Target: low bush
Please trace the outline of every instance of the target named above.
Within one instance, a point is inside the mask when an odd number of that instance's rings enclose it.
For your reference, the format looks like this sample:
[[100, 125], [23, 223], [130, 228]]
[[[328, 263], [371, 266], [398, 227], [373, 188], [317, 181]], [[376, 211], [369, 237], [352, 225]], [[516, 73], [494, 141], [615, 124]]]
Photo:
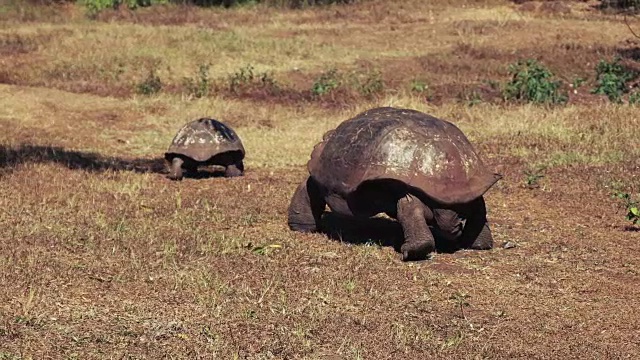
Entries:
[[192, 97], [199, 98], [205, 97], [209, 95], [211, 88], [211, 81], [209, 77], [209, 72], [210, 64], [201, 64], [198, 69], [197, 73], [195, 77], [188, 77], [183, 79], [183, 85], [186, 91], [188, 97]]
[[620, 58], [616, 58], [609, 62], [601, 59], [596, 66], [596, 86], [591, 92], [594, 94], [606, 95], [611, 102], [621, 103], [623, 94], [627, 93], [629, 90], [627, 83], [637, 77], [636, 73], [628, 69], [620, 63]]
[[560, 80], [553, 80], [554, 76], [547, 68], [535, 60], [529, 59], [510, 65], [508, 70], [512, 78], [503, 88], [503, 96], [505, 100], [514, 100], [528, 102], [553, 104], [564, 103], [568, 99], [567, 95], [560, 90], [561, 84]]
[[162, 83], [159, 77], [156, 73], [154, 69], [151, 69], [147, 76], [144, 80], [137, 84], [136, 89], [136, 93], [144, 95], [152, 95], [157, 93], [161, 91], [162, 87]]

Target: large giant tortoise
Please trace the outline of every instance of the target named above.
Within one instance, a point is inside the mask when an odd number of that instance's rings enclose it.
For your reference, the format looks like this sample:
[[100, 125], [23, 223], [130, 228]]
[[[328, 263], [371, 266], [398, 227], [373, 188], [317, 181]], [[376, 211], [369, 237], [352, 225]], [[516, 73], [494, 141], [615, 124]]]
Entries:
[[488, 249], [493, 248], [493, 239], [487, 221], [483, 194], [503, 176], [488, 170], [464, 134], [453, 124], [414, 110], [388, 107], [382, 107], [365, 111], [346, 121], [324, 135], [323, 141], [316, 145], [307, 166], [310, 176], [300, 184], [294, 194], [288, 209], [288, 224], [291, 230], [306, 232], [317, 231], [326, 205], [335, 213], [348, 216], [369, 217], [383, 212], [398, 220], [402, 227], [405, 239], [401, 247], [402, 259], [406, 261], [423, 259], [436, 248], [436, 239], [459, 248]]
[[241, 141], [237, 134], [228, 126], [219, 121], [209, 118], [200, 118], [184, 125], [175, 136], [169, 148], [165, 154], [165, 159], [169, 162], [170, 171], [168, 177], [173, 180], [181, 180], [183, 176], [182, 172], [183, 168], [189, 172], [197, 172], [197, 166], [216, 165], [225, 167], [225, 177], [243, 176], [244, 168], [243, 162], [245, 151]]

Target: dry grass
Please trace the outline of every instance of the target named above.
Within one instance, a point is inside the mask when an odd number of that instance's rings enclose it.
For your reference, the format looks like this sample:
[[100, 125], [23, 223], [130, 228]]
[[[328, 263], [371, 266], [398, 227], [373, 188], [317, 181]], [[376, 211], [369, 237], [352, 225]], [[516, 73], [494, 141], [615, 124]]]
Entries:
[[[163, 7], [104, 13], [95, 21], [86, 20], [77, 6], [47, 8], [0, 4], [0, 194], [0, 332], [0, 359], [64, 358], [375, 359], [417, 358], [634, 359], [640, 351], [639, 271], [640, 230], [629, 226], [611, 193], [614, 189], [635, 194], [640, 190], [640, 127], [636, 106], [612, 105], [589, 93], [595, 61], [623, 53], [632, 64], [636, 43], [619, 18], [597, 14], [587, 4], [570, 2], [568, 12], [501, 2], [427, 2], [417, 1], [376, 1], [352, 6], [298, 11], [250, 8], [228, 10]], [[348, 224], [327, 216], [335, 230], [329, 235], [291, 233], [286, 226], [286, 209], [294, 188], [305, 176], [304, 164], [323, 133], [361, 110], [381, 105], [415, 108], [455, 122], [466, 133], [492, 167], [506, 176], [486, 195], [497, 249], [485, 252], [442, 253], [425, 262], [402, 263], [395, 249], [402, 235], [397, 223], [382, 218]], [[201, 116], [213, 116], [234, 126], [246, 146], [246, 177], [190, 179], [177, 183], [166, 180], [161, 156], [181, 124]], [[470, 106], [461, 94], [482, 87], [487, 80], [505, 81], [507, 65], [523, 57], [538, 57], [563, 79], [591, 76], [566, 106], [552, 107], [483, 102]], [[323, 98], [309, 95], [317, 75], [333, 67], [345, 73], [379, 70], [384, 81], [383, 91], [367, 98], [356, 88]], [[249, 83], [246, 93], [226, 91], [229, 76], [249, 63], [274, 78], [283, 92], [270, 92]], [[209, 61], [213, 93], [198, 99], [186, 95], [181, 81]], [[135, 95], [135, 87], [153, 67], [165, 85], [159, 95]], [[431, 94], [410, 92], [411, 80], [425, 80]], [[537, 187], [525, 187], [529, 169], [542, 172]], [[505, 242], [517, 243], [514, 249], [502, 249]]]

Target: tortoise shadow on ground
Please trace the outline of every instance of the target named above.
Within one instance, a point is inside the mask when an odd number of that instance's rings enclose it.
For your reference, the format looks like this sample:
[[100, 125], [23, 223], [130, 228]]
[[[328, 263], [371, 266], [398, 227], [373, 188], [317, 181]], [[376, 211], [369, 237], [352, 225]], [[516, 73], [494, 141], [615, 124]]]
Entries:
[[61, 147], [23, 144], [16, 146], [12, 146], [0, 145], [0, 170], [3, 172], [9, 172], [27, 163], [56, 163], [61, 164], [71, 169], [85, 170], [90, 172], [119, 171], [131, 171], [141, 173], [166, 173], [164, 159], [160, 158], [156, 159], [147, 159], [143, 158], [127, 159], [122, 158], [105, 156], [97, 153], [68, 150]]
[[[120, 171], [130, 171], [138, 173], [146, 173], [169, 174], [164, 158], [137, 158], [129, 159], [105, 156], [97, 153], [68, 150], [62, 147], [25, 144], [14, 146], [0, 145], [0, 172], [5, 174], [26, 163], [59, 163], [70, 169], [76, 169], [91, 172]], [[201, 179], [216, 177], [224, 177], [224, 171], [214, 166], [200, 168], [196, 173], [184, 172], [184, 178]]]
[[[383, 247], [392, 247], [396, 252], [401, 253], [400, 248], [404, 241], [404, 235], [401, 225], [395, 220], [385, 217], [359, 218], [342, 216], [332, 212], [325, 212], [321, 221], [321, 230], [332, 240], [344, 242], [354, 245], [375, 245]], [[437, 253], [453, 253], [459, 250], [459, 249], [450, 245], [448, 246], [446, 241], [440, 241], [436, 239]]]
[[[199, 167], [198, 172], [189, 172], [187, 171], [183, 172], [183, 178], [188, 179], [203, 179], [214, 178], [225, 177], [225, 173], [224, 168], [220, 168], [213, 166], [209, 166], [207, 167]], [[165, 171], [164, 173], [169, 173]]]

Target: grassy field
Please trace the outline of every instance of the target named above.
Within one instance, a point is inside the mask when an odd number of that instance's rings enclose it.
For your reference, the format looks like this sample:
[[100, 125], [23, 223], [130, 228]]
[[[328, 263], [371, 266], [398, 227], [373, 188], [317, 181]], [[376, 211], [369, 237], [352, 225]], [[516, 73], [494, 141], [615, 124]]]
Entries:
[[[166, 6], [106, 11], [89, 20], [79, 5], [37, 6], [10, 0], [0, 0], [0, 333], [0, 359], [404, 359], [635, 359], [640, 353], [640, 226], [632, 226], [614, 192], [640, 196], [640, 119], [637, 105], [611, 103], [605, 96], [592, 94], [598, 61], [618, 56], [632, 69], [640, 58], [637, 40], [619, 15], [601, 13], [591, 2], [421, 1], [370, 1], [354, 5], [295, 10], [254, 7], [219, 9]], [[301, 234], [288, 231], [285, 212], [294, 189], [306, 175], [305, 162], [323, 133], [362, 110], [377, 106], [409, 107], [452, 121], [466, 133], [488, 165], [505, 176], [486, 196], [496, 249], [437, 254], [429, 261], [403, 263], [395, 247], [402, 235], [399, 224], [379, 217], [363, 223], [337, 224], [334, 234]], [[181, 124], [206, 115], [233, 125], [247, 149], [245, 177], [168, 180], [161, 157]], [[509, 80], [508, 65], [527, 58], [536, 58], [563, 81], [570, 97], [565, 105], [549, 106], [503, 101], [498, 85]], [[627, 19], [632, 29], [640, 29], [639, 19]], [[568, 88], [578, 77], [586, 80], [580, 86]]]

